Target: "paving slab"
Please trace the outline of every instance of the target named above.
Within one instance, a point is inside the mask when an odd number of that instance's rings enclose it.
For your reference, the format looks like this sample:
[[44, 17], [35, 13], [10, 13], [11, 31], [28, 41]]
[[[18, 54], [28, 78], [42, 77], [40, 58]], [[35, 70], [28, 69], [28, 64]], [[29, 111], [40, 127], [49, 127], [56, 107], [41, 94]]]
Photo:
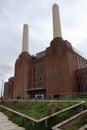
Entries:
[[1, 112], [0, 113], [0, 130], [25, 130], [25, 128], [21, 127], [20, 127], [16, 124], [9, 120], [7, 116]]

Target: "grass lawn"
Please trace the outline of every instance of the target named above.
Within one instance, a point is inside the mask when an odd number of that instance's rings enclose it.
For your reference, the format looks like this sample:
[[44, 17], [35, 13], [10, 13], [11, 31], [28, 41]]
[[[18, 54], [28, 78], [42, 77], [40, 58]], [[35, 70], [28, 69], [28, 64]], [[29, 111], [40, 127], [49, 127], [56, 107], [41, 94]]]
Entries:
[[34, 101], [36, 102], [26, 101], [22, 101], [20, 102], [6, 102], [1, 105], [3, 105], [7, 107], [17, 111], [26, 115], [32, 117], [36, 119], [40, 119], [44, 117], [52, 114], [68, 107], [77, 103], [70, 103], [64, 102], [66, 103], [52, 102], [40, 102]]
[[[46, 116], [51, 115], [51, 114], [59, 111], [66, 108], [71, 106], [77, 103], [70, 103], [67, 101], [73, 101], [71, 100], [78, 101], [76, 100], [82, 101], [86, 101], [83, 107], [86, 109], [87, 109], [87, 98], [71, 98], [69, 99], [57, 100], [53, 100], [50, 102], [46, 100], [38, 101], [27, 101], [11, 102], [7, 102], [0, 104], [5, 106], [7, 107], [22, 113], [27, 115], [31, 117], [36, 119], [40, 119]], [[3, 110], [4, 113], [8, 115], [9, 119], [18, 124], [20, 125], [18, 126], [22, 126], [27, 130], [51, 130], [52, 127], [57, 124], [63, 121], [80, 112], [82, 108], [78, 107], [58, 115], [49, 119], [48, 122], [48, 126], [46, 129], [44, 122], [37, 123], [33, 126], [32, 127], [32, 122], [28, 120], [25, 120], [21, 117], [5, 110]], [[78, 126], [79, 129], [79, 125], [80, 121], [78, 123], [77, 121], [75, 125], [74, 123], [74, 128], [73, 126], [69, 129], [66, 130], [76, 130]], [[55, 101], [66, 101], [64, 102], [53, 102]], [[83, 121], [82, 124], [80, 125], [83, 125]], [[2, 109], [1, 110], [2, 112]], [[85, 121], [85, 118], [84, 119]]]

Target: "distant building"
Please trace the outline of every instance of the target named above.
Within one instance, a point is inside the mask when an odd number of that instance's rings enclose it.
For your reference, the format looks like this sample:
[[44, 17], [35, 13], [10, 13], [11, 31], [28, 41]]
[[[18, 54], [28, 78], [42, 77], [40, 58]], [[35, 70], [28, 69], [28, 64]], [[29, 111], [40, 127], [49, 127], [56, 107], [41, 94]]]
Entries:
[[5, 82], [4, 87], [4, 98], [7, 99], [13, 99], [13, 95], [14, 83], [14, 77], [9, 78], [9, 81], [7, 82]]
[[[16, 61], [15, 66], [14, 77], [9, 79], [9, 81], [4, 84], [4, 98], [7, 99], [12, 99], [21, 98], [23, 99], [39, 97], [40, 98], [47, 98], [64, 96], [64, 97], [72, 95], [81, 93], [82, 94], [86, 94], [87, 92], [87, 60], [77, 52], [67, 40], [63, 40], [62, 35], [61, 37], [61, 28], [59, 28], [59, 27], [60, 25], [58, 21], [58, 27], [59, 30], [57, 30], [57, 25], [54, 29], [54, 37], [50, 44], [50, 47], [46, 48], [46, 50], [42, 52], [36, 54], [36, 56], [31, 56], [28, 52], [28, 25], [24, 25], [23, 34], [23, 44], [22, 53], [21, 53]], [[58, 8], [56, 4], [54, 4], [53, 8], [54, 12], [57, 11]], [[54, 15], [54, 23], [55, 25], [57, 22], [55, 22], [56, 20]]]

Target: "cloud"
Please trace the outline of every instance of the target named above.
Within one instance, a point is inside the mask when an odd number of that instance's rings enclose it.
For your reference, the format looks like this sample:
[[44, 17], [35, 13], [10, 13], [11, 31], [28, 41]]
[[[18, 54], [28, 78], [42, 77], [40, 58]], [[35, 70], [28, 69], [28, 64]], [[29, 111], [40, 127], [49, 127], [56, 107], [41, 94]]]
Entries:
[[10, 64], [0, 64], [0, 69], [1, 67], [0, 72], [0, 81], [4, 80], [4, 81], [8, 79], [9, 76], [13, 76], [14, 71], [14, 67]]

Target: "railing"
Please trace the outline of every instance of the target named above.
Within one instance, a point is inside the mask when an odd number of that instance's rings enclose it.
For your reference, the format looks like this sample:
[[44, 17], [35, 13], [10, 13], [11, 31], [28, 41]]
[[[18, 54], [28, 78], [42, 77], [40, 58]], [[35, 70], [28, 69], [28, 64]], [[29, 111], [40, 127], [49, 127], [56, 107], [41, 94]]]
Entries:
[[[81, 103], [79, 103], [67, 108], [55, 113], [45, 117], [41, 119], [37, 120], [24, 114], [18, 112], [9, 108], [5, 107], [1, 105], [0, 104], [0, 108], [2, 108], [9, 111], [22, 117], [31, 121], [33, 126], [34, 126], [35, 123], [44, 122], [45, 122], [45, 127], [47, 127], [47, 120], [51, 117], [53, 117], [64, 112], [79, 106], [83, 104], [84, 104], [85, 101], [80, 101], [82, 102], [78, 101], [69, 101], [68, 102], [77, 102], [75, 103], [79, 102]], [[64, 102], [66, 102], [67, 102], [68, 101], [66, 101], [63, 101]], [[59, 101], [61, 102], [63, 102], [61, 101]]]
[[62, 130], [58, 127], [60, 127], [67, 124], [68, 123], [77, 118], [81, 116], [86, 113], [87, 113], [87, 109], [79, 113], [74, 116], [73, 116], [70, 118], [56, 125], [52, 127], [52, 130], [57, 130], [55, 129]]

